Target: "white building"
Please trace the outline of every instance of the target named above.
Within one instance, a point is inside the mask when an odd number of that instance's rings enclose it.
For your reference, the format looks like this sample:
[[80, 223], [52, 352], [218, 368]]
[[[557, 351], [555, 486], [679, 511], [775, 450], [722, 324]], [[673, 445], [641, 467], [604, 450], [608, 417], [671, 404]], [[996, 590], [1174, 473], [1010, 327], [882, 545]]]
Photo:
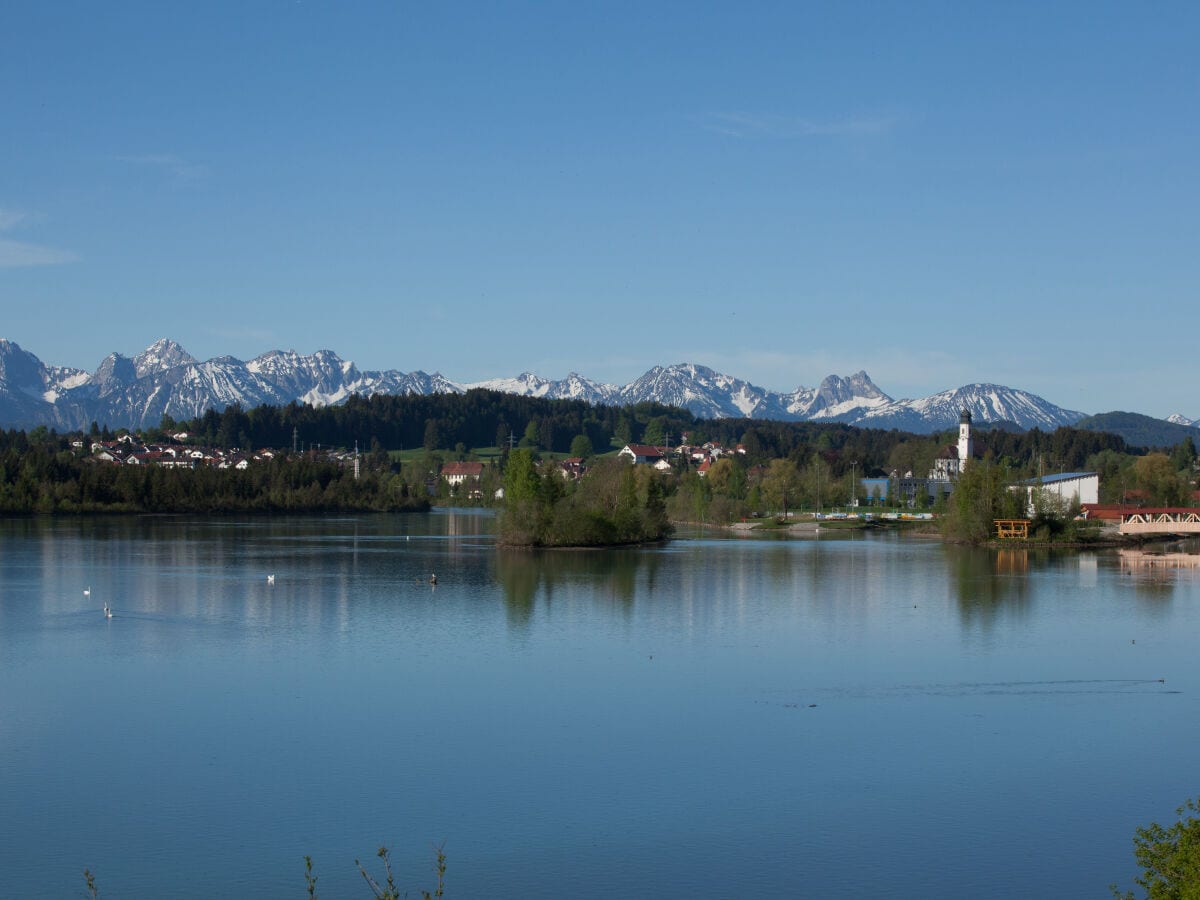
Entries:
[[959, 431], [957, 444], [947, 445], [934, 461], [934, 465], [928, 476], [929, 480], [940, 481], [948, 481], [957, 478], [975, 454], [971, 432], [972, 413], [964, 409], [960, 416]]
[[649, 465], [660, 471], [671, 471], [671, 465], [667, 458], [668, 448], [636, 444], [628, 444], [618, 452], [618, 456], [630, 459], [635, 465]]
[[1050, 499], [1061, 505], [1064, 510], [1077, 502], [1081, 504], [1098, 504], [1099, 474], [1089, 472], [1075, 472], [1044, 476], [1011, 486], [1010, 490], [1026, 492], [1026, 508], [1029, 515], [1035, 514], [1039, 494], [1042, 498]]

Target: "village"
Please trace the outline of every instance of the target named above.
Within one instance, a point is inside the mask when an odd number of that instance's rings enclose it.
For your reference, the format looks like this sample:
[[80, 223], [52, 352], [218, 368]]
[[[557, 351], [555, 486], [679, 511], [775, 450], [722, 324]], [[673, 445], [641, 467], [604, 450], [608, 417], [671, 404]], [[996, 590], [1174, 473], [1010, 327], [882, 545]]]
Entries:
[[[254, 462], [269, 462], [287, 455], [283, 451], [267, 448], [251, 452], [243, 451], [237, 448], [225, 449], [184, 443], [191, 437], [186, 431], [170, 435], [171, 441], [148, 442], [133, 433], [124, 432], [109, 440], [83, 438], [70, 441], [72, 448], [79, 451], [87, 449], [92, 460], [116, 465], [151, 466], [174, 469], [188, 469], [207, 468], [245, 470]], [[324, 450], [318, 447], [308, 452], [321, 460], [345, 465], [353, 463], [356, 452], [332, 448]]]

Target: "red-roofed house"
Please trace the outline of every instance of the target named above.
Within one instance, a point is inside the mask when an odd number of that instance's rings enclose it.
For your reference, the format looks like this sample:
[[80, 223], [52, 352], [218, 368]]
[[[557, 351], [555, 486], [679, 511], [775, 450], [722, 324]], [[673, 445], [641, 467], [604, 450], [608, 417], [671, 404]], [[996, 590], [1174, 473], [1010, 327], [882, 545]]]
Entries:
[[451, 462], [443, 465], [439, 475], [452, 486], [461, 485], [465, 480], [479, 481], [485, 465], [481, 462]]

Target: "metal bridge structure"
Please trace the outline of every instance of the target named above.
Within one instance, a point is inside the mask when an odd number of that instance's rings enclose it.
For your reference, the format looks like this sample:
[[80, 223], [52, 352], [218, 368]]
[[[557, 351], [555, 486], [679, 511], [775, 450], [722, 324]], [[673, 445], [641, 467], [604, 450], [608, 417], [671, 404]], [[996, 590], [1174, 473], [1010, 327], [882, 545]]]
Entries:
[[1120, 518], [1119, 530], [1121, 534], [1136, 535], [1168, 534], [1179, 535], [1200, 535], [1200, 508], [1145, 508], [1141, 509], [1123, 511]]

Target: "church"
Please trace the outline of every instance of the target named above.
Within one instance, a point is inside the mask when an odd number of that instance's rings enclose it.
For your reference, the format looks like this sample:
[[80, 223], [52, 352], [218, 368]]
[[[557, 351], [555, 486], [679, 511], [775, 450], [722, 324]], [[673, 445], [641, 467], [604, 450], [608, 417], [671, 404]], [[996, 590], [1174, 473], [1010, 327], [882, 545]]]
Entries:
[[932, 481], [951, 481], [957, 478], [974, 457], [973, 441], [971, 435], [971, 413], [965, 408], [960, 415], [958, 439], [957, 444], [947, 444], [935, 460], [928, 477]]

